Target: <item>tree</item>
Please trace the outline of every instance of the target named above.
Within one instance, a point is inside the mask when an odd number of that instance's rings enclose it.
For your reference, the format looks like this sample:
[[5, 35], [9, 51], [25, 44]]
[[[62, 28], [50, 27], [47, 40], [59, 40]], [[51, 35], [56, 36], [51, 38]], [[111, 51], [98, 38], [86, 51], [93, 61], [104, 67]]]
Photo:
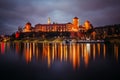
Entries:
[[18, 32], [22, 32], [22, 27], [18, 26]]

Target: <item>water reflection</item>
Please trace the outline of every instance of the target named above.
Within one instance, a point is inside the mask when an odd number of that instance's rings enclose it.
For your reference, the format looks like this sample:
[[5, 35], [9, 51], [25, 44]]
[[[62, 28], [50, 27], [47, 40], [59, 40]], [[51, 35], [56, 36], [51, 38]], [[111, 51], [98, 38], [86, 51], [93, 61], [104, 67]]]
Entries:
[[116, 59], [117, 62], [118, 60], [118, 52], [119, 48], [118, 50], [118, 45], [115, 45], [114, 48], [114, 55]]
[[10, 48], [10, 43], [8, 43], [0, 42], [0, 53], [3, 54], [7, 52], [7, 50], [11, 49]]
[[[60, 62], [68, 62], [72, 65], [74, 69], [79, 68], [81, 64], [84, 64], [85, 68], [86, 67], [88, 66], [90, 61], [93, 60], [95, 60], [101, 56], [105, 59], [108, 54], [106, 54], [112, 51], [112, 48], [114, 52], [112, 52], [116, 60], [117, 61], [118, 61], [119, 45], [113, 44], [110, 51], [109, 49], [108, 51], [107, 47], [109, 47], [105, 44], [101, 43], [73, 43], [69, 44], [57, 43], [2, 43], [4, 42], [0, 43], [0, 53], [3, 54], [7, 52], [5, 51], [10, 51], [12, 49], [13, 51], [20, 56], [21, 56], [25, 59], [26, 63], [30, 63], [34, 58], [35, 61], [39, 61], [39, 60], [44, 62], [45, 60], [47, 63], [49, 68], [56, 60]], [[81, 63], [82, 62], [84, 63]]]
[[4, 54], [5, 52], [5, 43], [2, 42], [0, 48], [1, 46], [1, 54]]
[[103, 50], [104, 60], [106, 56], [106, 46], [107, 45], [103, 44]]

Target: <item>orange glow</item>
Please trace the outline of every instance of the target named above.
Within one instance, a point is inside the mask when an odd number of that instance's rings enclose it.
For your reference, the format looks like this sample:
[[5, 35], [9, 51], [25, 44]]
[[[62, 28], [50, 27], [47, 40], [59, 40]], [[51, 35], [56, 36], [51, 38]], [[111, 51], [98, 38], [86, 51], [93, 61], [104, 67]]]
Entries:
[[26, 61], [27, 63], [31, 61], [31, 55], [27, 49], [26, 51], [26, 55], [25, 53]]
[[84, 45], [82, 43], [81, 46], [82, 50], [81, 48], [82, 52], [82, 59], [84, 55], [83, 56], [84, 52]]
[[[76, 69], [80, 67], [80, 60], [83, 59], [85, 67], [87, 67], [89, 63], [89, 61], [91, 57], [92, 54], [94, 60], [95, 60], [96, 54], [97, 51], [99, 54], [98, 56], [100, 56], [100, 45], [101, 47], [100, 43], [95, 44], [81, 43], [82, 44], [70, 43], [69, 45], [61, 43], [51, 43], [53, 44], [46, 43], [42, 43], [41, 50], [37, 43], [24, 43], [24, 56], [27, 63], [31, 62], [32, 59], [35, 55], [35, 57], [38, 61], [38, 58], [42, 60], [43, 61], [47, 61], [47, 64], [49, 68], [53, 62], [54, 63], [55, 60], [59, 60], [60, 62], [64, 62], [69, 61], [72, 65], [73, 68]], [[116, 59], [118, 60], [118, 46], [114, 46], [115, 54]], [[16, 43], [15, 49], [16, 47], [16, 52], [17, 52], [21, 51], [18, 49], [20, 49], [19, 45], [20, 47], [19, 43]], [[106, 47], [107, 46], [103, 45], [103, 53], [105, 57], [106, 54], [106, 50], [105, 52]], [[3, 45], [2, 43], [1, 47], [2, 49], [2, 44], [4, 48], [5, 44]]]
[[33, 55], [35, 55], [35, 43], [33, 43]]
[[80, 58], [79, 45], [77, 45], [74, 43], [73, 43], [70, 48], [71, 52], [72, 51], [70, 55], [70, 61], [72, 62], [73, 66], [74, 69], [78, 68], [80, 65]]
[[79, 68], [80, 64], [80, 46], [81, 45], [77, 44], [77, 56], [76, 54], [77, 60], [77, 65]]
[[58, 32], [56, 31], [61, 32], [66, 32], [64, 31], [72, 32], [87, 31], [87, 30], [92, 28], [91, 24], [88, 20], [86, 21], [85, 21], [84, 25], [81, 25], [79, 19], [80, 18], [75, 17], [71, 20], [73, 21], [68, 23], [64, 23], [60, 24], [62, 23], [55, 23], [54, 21], [52, 25], [51, 22], [50, 18], [49, 17], [47, 22], [49, 23], [43, 24], [36, 24], [35, 27], [32, 27], [31, 23], [30, 22], [26, 23], [25, 27], [24, 27], [22, 32], [40, 32], [38, 31], [43, 32]]
[[15, 38], [19, 38], [20, 37], [20, 33], [18, 31], [17, 33], [16, 31]]
[[100, 56], [100, 43], [97, 44], [98, 52], [98, 56]]
[[90, 44], [88, 43], [87, 42], [86, 46], [88, 54], [90, 54]]
[[73, 49], [72, 47], [73, 51], [73, 67], [75, 70], [77, 62], [76, 59], [76, 48], [74, 47], [76, 47], [74, 43], [73, 45]]
[[[63, 44], [56, 45], [56, 43], [52, 46], [52, 50], [51, 48], [52, 51], [51, 51], [50, 52], [50, 47], [49, 44], [44, 44], [43, 47], [43, 52], [42, 57], [43, 59], [47, 59], [48, 61], [48, 66], [49, 68], [51, 64], [51, 60], [55, 61], [54, 60], [55, 58], [59, 59], [61, 61], [65, 60], [63, 61], [65, 61], [69, 59], [68, 56], [68, 54], [67, 47], [68, 49], [67, 45], [63, 45]], [[72, 62], [73, 66], [74, 69], [78, 67], [79, 67], [80, 63], [80, 58], [79, 45], [73, 44], [72, 43], [70, 50], [72, 50], [71, 54], [69, 55], [70, 57], [70, 61]], [[58, 51], [55, 51], [58, 53], [54, 53], [55, 49], [54, 51], [55, 48], [55, 46]], [[58, 46], [59, 49], [57, 49]], [[49, 53], [51, 52], [53, 53]], [[51, 56], [49, 55], [51, 54]], [[58, 52], [59, 51], [61, 52]]]
[[31, 28], [31, 24], [29, 23], [28, 22], [25, 26], [27, 30], [30, 30]]
[[24, 54], [25, 52], [25, 58], [27, 63], [31, 62], [32, 55], [30, 51], [30, 43], [25, 43], [25, 47], [24, 52], [25, 50]]
[[104, 60], [106, 56], [106, 45], [104, 43], [103, 48], [103, 50]]
[[48, 67], [50, 67], [51, 63], [50, 51], [50, 47], [48, 45], [48, 55], [47, 53], [48, 58], [47, 61], [48, 59]]
[[62, 61], [63, 57], [63, 53], [64, 55], [63, 50], [63, 46], [61, 42], [60, 47], [60, 61]]
[[64, 60], [67, 61], [68, 56], [66, 48], [68, 47], [64, 45]]
[[89, 61], [89, 53], [87, 49], [87, 45], [85, 43], [84, 46], [84, 59], [85, 65], [87, 68]]
[[60, 50], [61, 48], [59, 43], [57, 47], [58, 47], [58, 57], [60, 60], [61, 56], [60, 57], [61, 53], [60, 51], [62, 50]]
[[54, 53], [55, 51], [54, 55], [55, 53], [55, 58], [57, 58], [57, 44], [55, 43], [54, 47], [55, 45], [54, 51], [55, 49]]
[[84, 24], [84, 25], [86, 29], [86, 30], [91, 29], [91, 24], [87, 19]]
[[88, 53], [85, 53], [84, 56], [84, 60], [86, 68], [87, 67], [89, 62], [89, 57]]
[[1, 44], [1, 54], [4, 54], [5, 52], [5, 43], [3, 41]]
[[55, 53], [54, 54], [55, 49], [54, 51], [54, 45], [52, 45], [52, 61], [54, 61]]
[[94, 43], [93, 45], [93, 58], [95, 61], [96, 53], [96, 48]]
[[50, 67], [51, 63], [51, 62], [50, 49], [50, 47], [48, 43], [43, 43], [43, 51], [42, 56], [43, 60], [46, 59], [47, 59], [48, 67]]
[[74, 19], [73, 17], [73, 28], [78, 30], [79, 24], [79, 20], [76, 16]]

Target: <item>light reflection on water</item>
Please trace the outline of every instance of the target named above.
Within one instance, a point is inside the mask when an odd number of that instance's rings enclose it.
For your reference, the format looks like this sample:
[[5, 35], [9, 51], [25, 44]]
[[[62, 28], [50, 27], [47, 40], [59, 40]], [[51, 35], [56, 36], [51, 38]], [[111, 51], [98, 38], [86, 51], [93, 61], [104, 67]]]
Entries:
[[109, 51], [113, 51], [112, 54], [113, 52], [114, 57], [118, 63], [118, 61], [119, 45], [113, 44], [111, 48], [111, 50], [110, 49], [108, 50], [109, 45], [108, 47], [106, 44], [102, 43], [72, 43], [68, 44], [60, 43], [18, 43], [20, 42], [12, 43], [5, 43], [1, 42], [0, 45], [0, 54], [3, 55], [7, 53], [12, 50], [13, 52], [14, 50], [16, 55], [17, 54], [18, 56], [22, 55], [22, 59], [23, 57], [26, 62], [26, 63], [30, 63], [33, 59], [34, 57], [35, 61], [40, 61], [38, 60], [45, 62], [43, 61], [47, 61], [47, 63], [48, 67], [52, 67], [51, 66], [56, 60], [60, 62], [67, 62], [71, 63], [73, 68], [75, 69], [80, 67], [81, 63], [85, 65], [86, 68], [88, 66], [90, 61], [92, 60], [96, 60], [96, 58], [103, 57], [104, 60], [106, 57], [106, 55], [109, 55]]

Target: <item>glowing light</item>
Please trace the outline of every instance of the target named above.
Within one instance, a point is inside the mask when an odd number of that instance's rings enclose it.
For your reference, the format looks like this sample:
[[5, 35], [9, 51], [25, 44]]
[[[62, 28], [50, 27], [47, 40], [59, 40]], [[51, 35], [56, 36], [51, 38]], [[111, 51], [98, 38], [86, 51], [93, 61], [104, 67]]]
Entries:
[[54, 48], [54, 43], [52, 46], [52, 60], [54, 61], [55, 54], [54, 51], [55, 51]]
[[98, 52], [98, 56], [100, 56], [100, 43], [97, 44]]
[[87, 47], [86, 48], [88, 53], [90, 54], [90, 44], [88, 42], [86, 45]]
[[1, 44], [1, 53], [4, 54], [5, 52], [5, 43], [3, 41]]
[[48, 44], [47, 48], [48, 50], [47, 54], [48, 60], [48, 67], [50, 67], [51, 63], [50, 52], [50, 48]]
[[96, 53], [96, 47], [94, 43], [93, 45], [93, 58], [95, 61]]
[[[31, 62], [33, 56], [35, 56], [37, 59], [38, 61], [38, 58], [43, 60], [44, 62], [44, 60], [47, 61], [48, 69], [54, 61], [57, 60], [61, 62], [65, 61], [69, 61], [72, 65], [73, 69], [76, 69], [80, 67], [80, 59], [83, 59], [85, 67], [87, 67], [89, 63], [89, 60], [91, 56], [91, 48], [93, 52], [92, 51], [93, 58], [95, 61], [96, 53], [97, 52], [99, 52], [100, 48], [101, 45], [99, 43], [95, 44], [86, 43], [78, 44], [74, 43], [70, 43], [70, 45], [65, 44], [61, 43], [51, 43], [53, 44], [46, 43], [42, 43], [42, 45], [41, 49], [38, 48], [41, 48], [37, 46], [39, 45], [35, 43], [24, 43], [24, 56], [27, 63]], [[116, 44], [114, 47], [115, 54], [114, 54], [117, 61], [118, 59], [118, 47]], [[18, 51], [19, 53], [20, 46], [17, 42], [15, 48], [17, 53]], [[103, 45], [103, 53], [105, 57], [106, 54], [106, 47], [107, 46]], [[5, 47], [5, 44], [1, 44], [0, 48], [2, 49], [2, 47]]]
[[31, 62], [32, 54], [30, 52], [30, 43], [25, 43], [25, 47], [24, 52], [25, 50], [24, 54], [25, 52], [25, 58], [27, 63], [30, 62]]
[[106, 56], [106, 45], [104, 43], [103, 48], [103, 53], [105, 59]]
[[87, 68], [89, 61], [89, 54], [87, 48], [87, 46], [88, 45], [84, 44], [84, 59], [85, 65]]
[[63, 56], [63, 46], [61, 42], [60, 47], [60, 59], [62, 62]]

